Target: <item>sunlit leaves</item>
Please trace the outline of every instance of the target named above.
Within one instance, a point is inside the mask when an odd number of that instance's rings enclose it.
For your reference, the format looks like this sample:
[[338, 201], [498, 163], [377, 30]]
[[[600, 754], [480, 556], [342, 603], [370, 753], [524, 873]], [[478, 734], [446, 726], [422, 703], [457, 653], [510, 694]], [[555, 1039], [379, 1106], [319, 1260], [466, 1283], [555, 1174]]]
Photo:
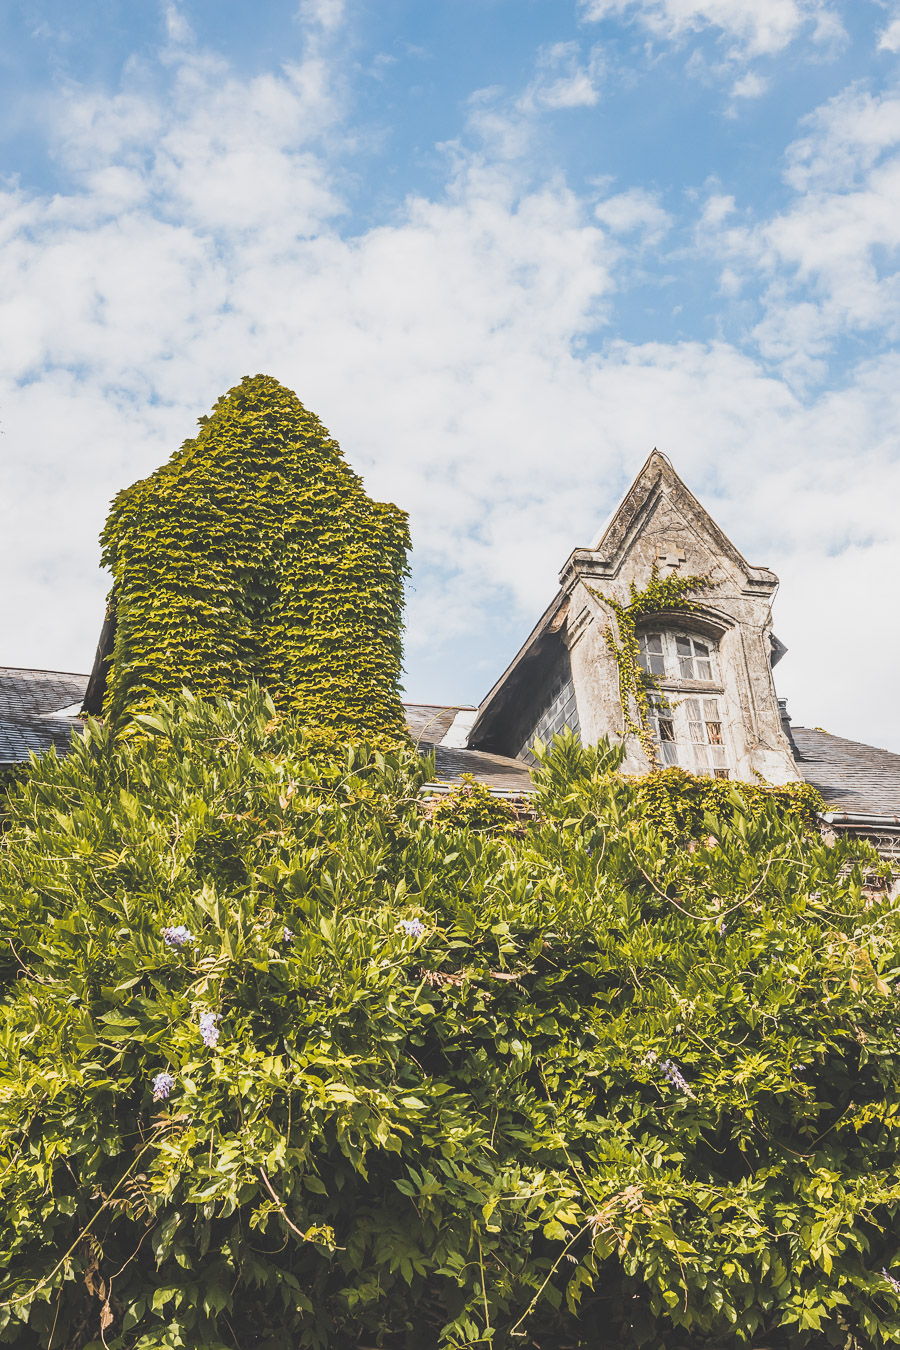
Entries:
[[117, 495], [103, 534], [104, 561], [113, 573], [111, 607], [117, 621], [104, 708], [115, 720], [137, 712], [140, 728], [153, 735], [166, 735], [168, 719], [149, 708], [154, 695], [178, 693], [185, 686], [202, 696], [224, 695], [255, 681], [269, 689], [280, 710], [299, 710], [331, 749], [337, 733], [404, 738], [405, 726], [399, 699], [403, 584], [409, 540], [407, 518], [397, 507], [372, 501], [319, 420], [272, 377], [246, 377], [216, 403], [211, 416], [200, 418], [201, 430], [153, 474]]
[[[107, 1343], [111, 1349], [333, 1350], [481, 1345], [683, 1348], [687, 1346], [889, 1346], [900, 1334], [897, 1293], [881, 1271], [895, 1269], [900, 1133], [897, 1106], [900, 949], [877, 858], [844, 842], [828, 849], [781, 800], [707, 799], [689, 782], [642, 787], [617, 775], [618, 752], [561, 737], [539, 767], [536, 808], [511, 831], [461, 816], [430, 820], [417, 801], [431, 768], [408, 749], [385, 753], [357, 744], [323, 756], [321, 740], [253, 689], [229, 705], [183, 697], [155, 705], [138, 731], [115, 738], [96, 723], [66, 761], [47, 755], [14, 800], [0, 858], [0, 918], [9, 943], [0, 952], [0, 1337], [27, 1350], [77, 1346]], [[172, 1079], [167, 1098], [152, 1100], [159, 1074]], [[166, 943], [163, 930], [186, 930], [194, 941]]]

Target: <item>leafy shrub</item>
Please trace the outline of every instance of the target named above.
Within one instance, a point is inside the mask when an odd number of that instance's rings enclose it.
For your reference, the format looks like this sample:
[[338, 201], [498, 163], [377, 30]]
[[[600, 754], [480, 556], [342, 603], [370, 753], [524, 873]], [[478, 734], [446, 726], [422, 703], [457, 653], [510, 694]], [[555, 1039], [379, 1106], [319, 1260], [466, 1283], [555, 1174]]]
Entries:
[[824, 845], [774, 802], [749, 812], [736, 797], [705, 816], [696, 848], [677, 847], [647, 814], [635, 785], [615, 773], [617, 751], [558, 740], [537, 771], [540, 819], [521, 838], [422, 820], [416, 797], [430, 770], [410, 751], [353, 746], [330, 758], [254, 688], [228, 704], [185, 699], [158, 705], [122, 739], [95, 724], [66, 761], [47, 755], [14, 796], [0, 855], [0, 987], [0, 1341], [26, 1350], [234, 1350], [495, 1347], [882, 1347], [900, 1336], [898, 1225], [898, 918], [888, 902], [862, 894], [862, 872], [877, 865], [861, 845]]
[[460, 784], [454, 787], [445, 795], [433, 797], [427, 804], [427, 815], [434, 823], [480, 832], [507, 832], [517, 828], [522, 811], [518, 803], [494, 795], [485, 783], [477, 782], [472, 774], [463, 773]]
[[674, 842], [699, 836], [707, 814], [739, 812], [757, 820], [773, 806], [792, 815], [799, 825], [810, 834], [818, 832], [818, 814], [828, 808], [818, 789], [809, 783], [797, 782], [778, 786], [727, 781], [692, 774], [679, 767], [668, 767], [633, 780], [637, 798], [645, 815]]
[[4, 828], [7, 816], [7, 806], [9, 793], [25, 781], [29, 766], [25, 763], [9, 763], [0, 765], [0, 831]]

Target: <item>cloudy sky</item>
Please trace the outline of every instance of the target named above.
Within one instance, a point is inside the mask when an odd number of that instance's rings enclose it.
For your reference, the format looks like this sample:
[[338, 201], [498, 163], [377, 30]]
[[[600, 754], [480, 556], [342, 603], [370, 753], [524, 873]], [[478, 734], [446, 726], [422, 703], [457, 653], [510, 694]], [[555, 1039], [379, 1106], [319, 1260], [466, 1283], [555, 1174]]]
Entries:
[[776, 674], [796, 720], [900, 751], [900, 699], [893, 693], [900, 654], [900, 359], [895, 348], [900, 322], [900, 9], [884, 0], [301, 0], [254, 1], [9, 0], [0, 17], [0, 463], [2, 467], [2, 664], [89, 670], [109, 580], [99, 571], [97, 538], [112, 494], [164, 461], [220, 394], [246, 373], [273, 373], [324, 419], [373, 495], [402, 504], [413, 520], [414, 567], [408, 610], [406, 690], [413, 700], [478, 702], [534, 623], [571, 548], [587, 544], [656, 444], [750, 560], [781, 575], [775, 627], [789, 649]]

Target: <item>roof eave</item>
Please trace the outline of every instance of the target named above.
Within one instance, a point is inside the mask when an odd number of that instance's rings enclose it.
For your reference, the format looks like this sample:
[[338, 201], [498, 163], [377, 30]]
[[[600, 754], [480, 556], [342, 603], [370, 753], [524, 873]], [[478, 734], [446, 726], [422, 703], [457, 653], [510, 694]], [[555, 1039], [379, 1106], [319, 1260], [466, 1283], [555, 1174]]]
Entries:
[[477, 716], [468, 737], [468, 746], [474, 746], [483, 735], [495, 709], [493, 705], [510, 680], [530, 658], [537, 644], [549, 628], [567, 599], [567, 592], [561, 589], [555, 596], [513, 659], [479, 706]]

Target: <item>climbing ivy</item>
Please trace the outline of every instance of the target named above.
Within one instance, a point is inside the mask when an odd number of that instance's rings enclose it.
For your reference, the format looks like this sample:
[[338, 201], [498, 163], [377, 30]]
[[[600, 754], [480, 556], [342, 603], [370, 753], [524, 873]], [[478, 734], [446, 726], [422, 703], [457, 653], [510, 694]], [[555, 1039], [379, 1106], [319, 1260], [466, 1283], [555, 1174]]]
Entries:
[[804, 782], [795, 782], [777, 786], [720, 780], [691, 773], [681, 768], [673, 766], [633, 778], [635, 798], [642, 818], [653, 824], [661, 836], [678, 845], [702, 836], [707, 815], [731, 814], [736, 810], [756, 822], [775, 805], [784, 818], [791, 818], [802, 833], [819, 835], [821, 828], [818, 814], [828, 809], [826, 802], [814, 785]]
[[102, 538], [104, 563], [112, 572], [116, 635], [103, 710], [115, 721], [147, 707], [155, 695], [176, 693], [185, 685], [202, 697], [222, 695], [257, 681], [269, 692], [279, 711], [296, 710], [308, 725], [349, 735], [405, 736], [398, 686], [401, 657], [402, 595], [409, 543], [407, 516], [395, 506], [373, 502], [318, 418], [274, 378], [260, 375], [245, 378], [200, 419], [200, 430], [165, 465], [115, 498]]
[[[640, 591], [632, 580], [629, 603], [624, 605], [592, 588], [590, 593], [613, 610], [617, 620], [618, 640], [611, 624], [605, 630], [606, 643], [618, 666], [621, 704], [625, 723], [625, 732], [638, 738], [652, 767], [659, 768], [659, 761], [650, 716], [650, 693], [659, 689], [656, 679], [641, 666], [637, 625], [642, 618], [667, 610], [694, 611], [699, 607], [687, 597], [693, 592], [708, 587], [711, 583], [707, 577], [693, 575], [660, 577], [655, 562], [648, 585]], [[631, 712], [631, 699], [636, 707], [636, 717]]]

